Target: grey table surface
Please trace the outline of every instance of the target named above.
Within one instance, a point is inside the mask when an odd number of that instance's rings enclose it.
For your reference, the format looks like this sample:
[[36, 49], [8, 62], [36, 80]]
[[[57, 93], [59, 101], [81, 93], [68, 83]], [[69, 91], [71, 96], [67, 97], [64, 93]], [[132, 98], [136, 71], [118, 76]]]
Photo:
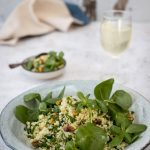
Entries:
[[[79, 27], [75, 29], [71, 29], [69, 32], [63, 33], [57, 31], [46, 35], [22, 40], [15, 46], [0, 46], [0, 62], [1, 66], [0, 71], [0, 113], [2, 110], [9, 101], [17, 95], [28, 89], [36, 86], [43, 83], [51, 84], [52, 83], [57, 83], [58, 80], [101, 80], [106, 79], [110, 77], [114, 77], [117, 82], [136, 90], [143, 95], [150, 101], [150, 35], [150, 23], [138, 23], [133, 24], [133, 34], [131, 42], [130, 48], [123, 53], [118, 59], [114, 59], [105, 53], [100, 44], [100, 26], [99, 22], [94, 22], [87, 26], [83, 27]], [[58, 51], [63, 50], [65, 53], [65, 57], [67, 61], [67, 66], [65, 74], [59, 78], [51, 80], [39, 80], [33, 79], [23, 74], [21, 68], [17, 68], [13, 70], [8, 69], [8, 64], [22, 61], [25, 58], [31, 55], [34, 55], [44, 51], [48, 51], [50, 50], [56, 50]], [[0, 138], [0, 150], [8, 150], [8, 149]], [[147, 150], [150, 149], [148, 146]]]

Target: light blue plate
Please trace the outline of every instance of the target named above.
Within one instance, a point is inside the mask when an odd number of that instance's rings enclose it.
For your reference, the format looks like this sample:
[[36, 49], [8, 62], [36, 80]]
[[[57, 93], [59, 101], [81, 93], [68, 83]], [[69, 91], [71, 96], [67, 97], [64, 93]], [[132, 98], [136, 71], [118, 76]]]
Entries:
[[[96, 81], [67, 81], [65, 82], [59, 82], [58, 84], [44, 85], [34, 88], [23, 93], [15, 98], [10, 102], [7, 105], [3, 110], [0, 117], [0, 132], [3, 139], [7, 146], [13, 149], [14, 150], [33, 150], [33, 148], [28, 144], [23, 132], [24, 125], [17, 120], [14, 115], [14, 108], [18, 105], [23, 104], [23, 96], [28, 93], [33, 92], [38, 92], [43, 96], [45, 96], [48, 92], [53, 91], [54, 95], [63, 88], [64, 84], [66, 87], [65, 95], [76, 95], [77, 90], [78, 91], [82, 91], [85, 93], [93, 93], [93, 90], [95, 86], [100, 82]], [[135, 112], [135, 116], [136, 116], [135, 122], [145, 124], [148, 126], [147, 130], [144, 132], [138, 140], [126, 148], [126, 150], [140, 150], [147, 146], [149, 144], [150, 138], [150, 103], [141, 95], [133, 90], [130, 89], [120, 85], [114, 84], [113, 91], [117, 90], [118, 89], [122, 89], [127, 91], [132, 95], [133, 99], [133, 105], [131, 109]]]

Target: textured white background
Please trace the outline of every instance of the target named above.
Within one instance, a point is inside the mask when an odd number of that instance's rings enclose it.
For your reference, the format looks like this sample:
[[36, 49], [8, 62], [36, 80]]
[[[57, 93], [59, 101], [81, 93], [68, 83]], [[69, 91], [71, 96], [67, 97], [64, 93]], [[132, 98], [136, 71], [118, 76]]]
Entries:
[[[56, 32], [42, 36], [34, 38], [27, 39], [20, 41], [17, 45], [13, 47], [5, 46], [0, 46], [0, 112], [4, 107], [12, 98], [26, 90], [35, 86], [42, 83], [47, 83], [51, 84], [53, 82], [57, 83], [58, 80], [102, 80], [110, 77], [114, 77], [117, 82], [125, 85], [131, 88], [136, 90], [150, 100], [150, 35], [150, 23], [136, 24], [133, 25], [133, 35], [130, 48], [125, 52], [117, 59], [113, 59], [104, 52], [100, 45], [100, 26], [99, 22], [96, 22], [84, 27], [73, 29], [66, 33]], [[50, 50], [62, 50], [65, 52], [65, 56], [67, 63], [66, 73], [58, 79], [42, 81], [40, 80], [36, 80], [24, 75], [21, 70], [21, 68], [17, 68], [13, 70], [8, 69], [8, 64], [22, 61], [25, 58], [31, 55], [34, 55], [44, 51], [48, 51]], [[0, 139], [0, 150], [6, 150], [4, 145]]]

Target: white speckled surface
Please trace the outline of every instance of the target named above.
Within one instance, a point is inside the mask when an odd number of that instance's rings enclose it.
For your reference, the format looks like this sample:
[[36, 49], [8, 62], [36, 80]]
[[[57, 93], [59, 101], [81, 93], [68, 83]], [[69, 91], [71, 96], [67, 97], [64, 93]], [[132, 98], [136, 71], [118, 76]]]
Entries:
[[[137, 91], [143, 95], [150, 100], [150, 91], [149, 93], [150, 85], [150, 23], [137, 24], [133, 24], [133, 36], [130, 48], [117, 59], [113, 59], [104, 52], [100, 46], [99, 23], [95, 22], [85, 27], [71, 30], [67, 33], [54, 32], [54, 33], [43, 36], [23, 40], [13, 47], [4, 46], [0, 46], [0, 62], [1, 66], [0, 71], [0, 112], [3, 108], [12, 98], [26, 90], [37, 85], [45, 82], [49, 83], [53, 82], [57, 82], [57, 80], [73, 80], [77, 79], [84, 80], [100, 80], [105, 79], [109, 77], [114, 77], [117, 82], [125, 85]], [[67, 61], [67, 65], [66, 72], [63, 76], [57, 79], [44, 81], [38, 80], [33, 79], [26, 76], [21, 72], [21, 67], [13, 70], [8, 69], [8, 64], [11, 63], [18, 62], [27, 57], [31, 55], [37, 54], [43, 51], [54, 50], [63, 50], [65, 53], [65, 57]], [[7, 149], [0, 139], [0, 150], [7, 150]], [[150, 149], [150, 147], [146, 149]]]

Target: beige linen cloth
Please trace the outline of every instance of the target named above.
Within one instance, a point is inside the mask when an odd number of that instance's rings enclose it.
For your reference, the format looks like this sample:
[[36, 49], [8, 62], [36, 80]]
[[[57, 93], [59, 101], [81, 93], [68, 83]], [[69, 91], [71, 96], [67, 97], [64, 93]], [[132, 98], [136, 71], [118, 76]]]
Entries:
[[55, 30], [66, 31], [67, 31], [73, 22], [75, 22], [74, 18], [71, 15], [63, 0], [23, 0], [10, 15], [4, 24], [0, 31], [0, 44], [2, 44], [15, 45], [20, 38], [28, 36], [34, 36], [44, 34]]

